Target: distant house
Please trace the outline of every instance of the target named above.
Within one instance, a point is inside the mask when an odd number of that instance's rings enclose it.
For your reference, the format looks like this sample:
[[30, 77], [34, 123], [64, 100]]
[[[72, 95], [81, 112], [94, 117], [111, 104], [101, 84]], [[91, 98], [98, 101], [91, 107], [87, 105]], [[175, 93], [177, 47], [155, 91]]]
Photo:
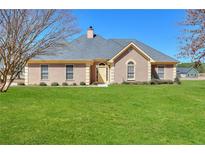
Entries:
[[197, 78], [199, 76], [199, 72], [194, 68], [193, 67], [187, 68], [181, 67], [177, 67], [177, 76], [179, 77], [183, 77], [181, 78], [185, 77], [192, 78]]
[[70, 42], [68, 42], [66, 46], [62, 48], [52, 49], [48, 51], [55, 54], [37, 56], [29, 61], [25, 69], [25, 84], [38, 84], [43, 81], [49, 85], [53, 82], [57, 82], [61, 84], [66, 81], [69, 84], [84, 82], [88, 85], [95, 82], [100, 83], [121, 83], [124, 81], [150, 81], [153, 76], [160, 79], [167, 79], [174, 80], [176, 76], [176, 65], [178, 61], [171, 57], [145, 44], [134, 39], [106, 39], [99, 35], [95, 34], [93, 28], [89, 27], [86, 35], [83, 35]]

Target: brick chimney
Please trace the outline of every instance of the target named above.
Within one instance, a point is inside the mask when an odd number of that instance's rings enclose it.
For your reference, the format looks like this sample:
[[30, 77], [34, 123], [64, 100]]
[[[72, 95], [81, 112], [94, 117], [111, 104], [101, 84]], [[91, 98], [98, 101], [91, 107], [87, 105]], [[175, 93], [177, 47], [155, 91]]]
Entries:
[[92, 26], [90, 26], [87, 31], [87, 38], [90, 39], [94, 38], [94, 30]]

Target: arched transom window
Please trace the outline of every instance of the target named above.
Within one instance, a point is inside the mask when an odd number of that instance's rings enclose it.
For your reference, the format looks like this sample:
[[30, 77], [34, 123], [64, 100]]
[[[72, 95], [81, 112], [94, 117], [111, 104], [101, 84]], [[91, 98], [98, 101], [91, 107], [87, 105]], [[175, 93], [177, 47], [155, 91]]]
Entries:
[[135, 65], [133, 61], [129, 61], [127, 64], [127, 80], [134, 80], [135, 78]]

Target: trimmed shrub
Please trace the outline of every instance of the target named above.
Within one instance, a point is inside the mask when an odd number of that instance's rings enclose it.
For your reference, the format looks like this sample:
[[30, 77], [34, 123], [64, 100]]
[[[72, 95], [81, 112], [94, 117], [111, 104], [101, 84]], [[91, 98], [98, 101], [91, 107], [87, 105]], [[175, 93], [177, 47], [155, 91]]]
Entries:
[[137, 82], [132, 82], [129, 84], [134, 85], [142, 85], [142, 82], [135, 81]]
[[146, 82], [143, 82], [144, 85], [149, 85], [151, 83], [144, 81]]
[[166, 84], [172, 84], [175, 83], [171, 80], [165, 80], [166, 82]]
[[50, 86], [58, 86], [60, 85], [56, 82], [54, 82], [50, 84], [52, 85]]
[[121, 83], [127, 85], [131, 84], [131, 82], [122, 81], [124, 82]]
[[46, 86], [48, 85], [44, 82], [40, 82], [39, 86]]
[[148, 85], [150, 83], [145, 81], [143, 82], [137, 81], [139, 82], [135, 82], [132, 84], [137, 85]]
[[125, 81], [121, 84], [132, 85], [147, 85], [152, 84], [150, 85], [164, 84], [171, 84], [175, 83], [171, 80], [163, 80], [157, 79], [153, 79], [149, 82], [145, 81], [133, 81], [135, 82], [131, 81], [133, 82], [127, 82]]
[[75, 83], [71, 84], [74, 86], [77, 86], [77, 84]]
[[68, 86], [68, 83], [64, 82], [63, 81], [62, 86]]
[[98, 85], [98, 82], [93, 82], [92, 85]]
[[174, 84], [174, 82], [172, 80], [168, 80], [168, 84]]
[[86, 83], [84, 82], [80, 82], [80, 85], [86, 85]]
[[160, 84], [173, 84], [173, 81], [171, 80], [164, 80], [156, 79], [152, 79], [150, 82], [151, 85]]
[[180, 77], [176, 77], [174, 81], [176, 84], [181, 84], [181, 82], [179, 78]]
[[148, 85], [150, 83], [146, 81], [143, 82], [139, 81], [132, 82], [134, 81], [130, 82], [125, 82], [125, 81], [121, 84], [132, 85]]
[[151, 79], [150, 84], [153, 85], [159, 84], [159, 79]]
[[25, 83], [23, 82], [18, 82], [17, 85], [20, 86], [25, 86]]
[[115, 82], [110, 84], [111, 85], [115, 85], [113, 86], [117, 85], [121, 85], [119, 83]]

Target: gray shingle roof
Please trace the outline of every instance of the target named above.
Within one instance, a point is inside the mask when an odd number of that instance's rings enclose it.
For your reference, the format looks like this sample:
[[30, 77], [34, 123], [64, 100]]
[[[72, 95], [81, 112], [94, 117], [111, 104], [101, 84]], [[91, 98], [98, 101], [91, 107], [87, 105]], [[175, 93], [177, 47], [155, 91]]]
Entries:
[[86, 35], [83, 35], [78, 38], [70, 42], [67, 42], [65, 47], [51, 49], [47, 52], [52, 53], [54, 53], [49, 55], [44, 55], [38, 56], [32, 59], [47, 60], [82, 60], [103, 59], [110, 59], [113, 57], [125, 47], [132, 42], [136, 45], [154, 60], [164, 62], [162, 61], [177, 62], [176, 60], [144, 44], [134, 39], [106, 39], [98, 35], [97, 35], [92, 39], [87, 39]]
[[184, 74], [185, 74], [191, 69], [189, 68], [177, 67], [177, 73]]
[[187, 74], [190, 70], [194, 69], [194, 71], [199, 72], [194, 68], [192, 67], [188, 68], [182, 67], [178, 67], [176, 68], [177, 72], [177, 73], [182, 74]]
[[173, 62], [178, 62], [178, 61], [171, 57], [147, 45], [137, 40], [133, 39], [111, 39], [117, 42], [122, 45], [125, 45], [131, 43], [129, 42], [133, 42], [136, 45], [142, 50], [155, 61], [166, 62], [170, 62], [175, 61]]

